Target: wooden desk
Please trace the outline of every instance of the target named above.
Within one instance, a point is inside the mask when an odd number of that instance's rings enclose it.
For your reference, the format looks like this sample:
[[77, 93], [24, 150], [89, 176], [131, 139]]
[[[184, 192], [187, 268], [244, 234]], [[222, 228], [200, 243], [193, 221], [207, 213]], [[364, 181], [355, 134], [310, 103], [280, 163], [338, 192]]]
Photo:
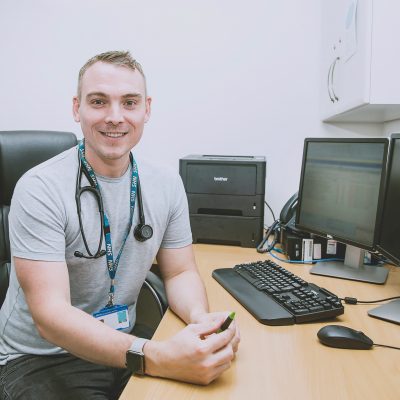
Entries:
[[[259, 254], [253, 249], [211, 245], [195, 245], [196, 259], [207, 289], [211, 310], [235, 310], [241, 331], [241, 344], [232, 367], [213, 383], [205, 387], [150, 377], [132, 377], [122, 395], [120, 400], [137, 399], [184, 399], [199, 400], [210, 399], [223, 400], [228, 399], [243, 400], [266, 399], [277, 400], [286, 399], [315, 400], [370, 399], [389, 400], [400, 399], [400, 351], [378, 347], [363, 351], [329, 348], [319, 343], [317, 333], [320, 328], [328, 324], [341, 324], [363, 331], [377, 343], [400, 346], [400, 326], [369, 317], [366, 312], [375, 305], [345, 305], [345, 314], [335, 320], [297, 325], [272, 327], [260, 324], [227, 292], [211, 277], [212, 269], [223, 267], [229, 267], [241, 262], [265, 259], [269, 256]], [[308, 274], [309, 266], [303, 265], [282, 264], [288, 269], [305, 279], [328, 289], [340, 297], [350, 296], [365, 300], [400, 295], [400, 269], [392, 268], [386, 285], [377, 285], [324, 277]], [[185, 325], [172, 312], [168, 311], [156, 332], [155, 339], [164, 339], [175, 333]]]

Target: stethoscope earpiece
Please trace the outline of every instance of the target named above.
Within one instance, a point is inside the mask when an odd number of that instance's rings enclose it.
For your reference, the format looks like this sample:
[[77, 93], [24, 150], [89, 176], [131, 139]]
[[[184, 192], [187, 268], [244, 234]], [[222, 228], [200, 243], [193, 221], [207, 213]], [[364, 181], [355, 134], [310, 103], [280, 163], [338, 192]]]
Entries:
[[82, 258], [84, 257], [83, 253], [78, 251], [75, 251], [74, 254], [75, 257]]
[[82, 252], [78, 251], [76, 251], [74, 252], [74, 256], [78, 258], [92, 259], [96, 259], [104, 256], [105, 254], [106, 256], [106, 252], [105, 250], [101, 250], [101, 251], [95, 254], [96, 255], [89, 256], [85, 256]]

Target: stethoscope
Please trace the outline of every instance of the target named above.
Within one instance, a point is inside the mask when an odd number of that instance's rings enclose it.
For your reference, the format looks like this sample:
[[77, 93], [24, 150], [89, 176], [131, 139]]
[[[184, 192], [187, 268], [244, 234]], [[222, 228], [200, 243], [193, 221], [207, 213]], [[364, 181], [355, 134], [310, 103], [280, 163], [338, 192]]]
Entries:
[[[78, 157], [79, 163], [76, 181], [76, 188], [75, 197], [79, 222], [80, 230], [87, 254], [85, 255], [79, 251], [74, 252], [74, 257], [89, 259], [96, 259], [106, 255], [106, 251], [102, 249], [104, 233], [104, 208], [101, 193], [94, 183], [92, 178], [87, 171], [78, 151]], [[83, 226], [81, 212], [81, 195], [85, 192], [92, 193], [95, 197], [98, 204], [101, 231], [100, 229], [99, 244], [96, 253], [92, 254], [89, 248], [86, 238]], [[151, 226], [145, 223], [145, 218], [143, 208], [140, 184], [140, 180], [138, 178], [137, 185], [137, 196], [139, 211], [139, 224], [134, 229], [133, 234], [136, 240], [143, 242], [151, 238], [153, 234], [153, 230]], [[81, 182], [83, 173], [91, 185], [82, 187]], [[130, 160], [132, 165], [133, 156], [130, 152]]]

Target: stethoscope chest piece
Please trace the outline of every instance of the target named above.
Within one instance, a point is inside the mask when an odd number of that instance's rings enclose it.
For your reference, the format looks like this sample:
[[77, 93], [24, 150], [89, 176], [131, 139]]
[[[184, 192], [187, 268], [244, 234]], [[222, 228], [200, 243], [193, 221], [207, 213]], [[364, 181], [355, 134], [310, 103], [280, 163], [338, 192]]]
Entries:
[[143, 242], [149, 239], [153, 236], [153, 230], [151, 226], [146, 224], [139, 224], [135, 227], [134, 231], [134, 235], [135, 239], [141, 242]]

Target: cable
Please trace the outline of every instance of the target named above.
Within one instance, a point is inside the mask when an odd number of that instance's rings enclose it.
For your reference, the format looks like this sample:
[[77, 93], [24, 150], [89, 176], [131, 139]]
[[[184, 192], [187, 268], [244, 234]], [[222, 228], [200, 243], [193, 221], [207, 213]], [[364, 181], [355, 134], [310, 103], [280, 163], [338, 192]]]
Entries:
[[[279, 220], [276, 220], [275, 215], [272, 209], [266, 201], [264, 200], [265, 205], [268, 207], [273, 217], [274, 221], [270, 227], [266, 228], [266, 232], [264, 237], [261, 242], [257, 247], [256, 249], [258, 253], [266, 253], [270, 251], [275, 245], [278, 241], [278, 232], [280, 227], [279, 222]], [[264, 248], [264, 247], [268, 240], [271, 234], [274, 234], [274, 238], [271, 243], [270, 242], [266, 248]]]
[[273, 217], [273, 220], [276, 221], [276, 219], [274, 213], [272, 209], [266, 201], [264, 199], [264, 202], [269, 209]]
[[398, 299], [400, 299], [400, 296], [393, 296], [395, 297], [391, 297], [377, 300], [371, 301], [362, 301], [352, 297], [339, 298], [339, 300], [341, 300], [345, 302], [346, 304], [350, 304], [355, 305], [359, 303], [366, 304], [378, 303], [380, 302]]
[[[376, 252], [371, 252], [370, 254], [378, 260], [378, 264], [380, 263], [392, 265], [396, 267], [397, 267], [397, 264], [394, 263], [381, 254]], [[371, 263], [371, 265], [375, 265], [373, 264]]]
[[[270, 255], [274, 258], [280, 261], [289, 263], [304, 264], [304, 262], [300, 261], [299, 262], [295, 261], [287, 260], [280, 258], [274, 254], [275, 253], [270, 252]], [[275, 250], [274, 248], [273, 250]]]
[[[280, 225], [280, 224], [279, 220], [275, 220], [271, 226], [270, 226], [266, 232], [264, 237], [261, 242], [257, 247], [256, 249], [258, 253], [266, 253], [271, 251], [274, 247], [278, 240], [278, 233]], [[264, 247], [272, 233], [274, 236], [274, 238], [271, 243], [269, 243], [264, 249]]]
[[[278, 257], [270, 251], [270, 255], [276, 259], [283, 262], [287, 263], [298, 264], [306, 264], [322, 262], [337, 261], [342, 261], [343, 263], [343, 259], [336, 258], [328, 259], [314, 259], [310, 261], [295, 261], [283, 259]], [[274, 248], [270, 250], [281, 252], [279, 249], [276, 249]]]
[[400, 350], [400, 347], [392, 346], [388, 345], [380, 344], [373, 343], [374, 346], [389, 348], [394, 349]]

